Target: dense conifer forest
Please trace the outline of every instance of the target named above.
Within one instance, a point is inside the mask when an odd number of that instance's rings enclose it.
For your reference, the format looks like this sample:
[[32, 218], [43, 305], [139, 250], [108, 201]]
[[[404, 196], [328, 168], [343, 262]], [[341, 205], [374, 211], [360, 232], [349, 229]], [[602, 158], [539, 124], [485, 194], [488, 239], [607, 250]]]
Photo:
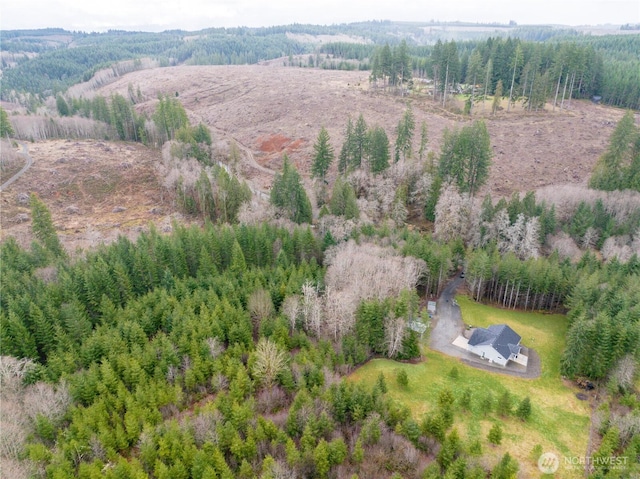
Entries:
[[[119, 61], [152, 58], [161, 65], [190, 64], [196, 65], [253, 64], [260, 61], [311, 53], [310, 67], [371, 69], [373, 80], [387, 76], [394, 85], [400, 66], [402, 82], [408, 81], [412, 76], [432, 78], [438, 82], [442, 92], [445, 85], [479, 85], [484, 94], [493, 94], [499, 80], [509, 91], [509, 99], [525, 99], [535, 108], [550, 98], [557, 104], [559, 91], [562, 99], [601, 97], [604, 103], [627, 108], [640, 109], [640, 64], [636, 54], [640, 49], [640, 35], [588, 36], [574, 31], [541, 27], [505, 28], [501, 36], [471, 39], [473, 35], [454, 40], [431, 39], [426, 33], [428, 25], [381, 22], [367, 22], [329, 26], [297, 25], [263, 28], [206, 29], [198, 32], [170, 31], [159, 33], [113, 31], [91, 34], [51, 29], [28, 31], [12, 31], [3, 33], [0, 50], [10, 55], [3, 56], [3, 76], [2, 99], [15, 99], [24, 94], [56, 94], [76, 83], [89, 80], [95, 72]], [[358, 43], [332, 43], [316, 46], [297, 39], [296, 34], [319, 35], [350, 35], [359, 39]], [[382, 47], [386, 44], [399, 49], [391, 65], [391, 52]], [[318, 54], [331, 54], [332, 60], [321, 59]], [[356, 64], [343, 60], [359, 60]]]

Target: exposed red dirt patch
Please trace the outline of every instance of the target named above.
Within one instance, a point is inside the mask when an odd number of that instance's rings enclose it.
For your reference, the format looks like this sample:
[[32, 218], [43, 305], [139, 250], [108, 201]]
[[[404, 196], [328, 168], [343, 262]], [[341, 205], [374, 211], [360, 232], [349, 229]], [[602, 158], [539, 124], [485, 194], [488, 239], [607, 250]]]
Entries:
[[256, 160], [260, 165], [271, 168], [276, 168], [279, 159], [285, 154], [292, 156], [299, 150], [306, 147], [307, 141], [301, 138], [294, 140], [281, 134], [277, 134], [269, 136], [262, 136], [257, 139], [258, 151], [256, 154]]
[[291, 143], [291, 139], [286, 137], [282, 135], [274, 135], [266, 138], [262, 137], [258, 138], [259, 150], [264, 153], [278, 153], [283, 151], [287, 145]]

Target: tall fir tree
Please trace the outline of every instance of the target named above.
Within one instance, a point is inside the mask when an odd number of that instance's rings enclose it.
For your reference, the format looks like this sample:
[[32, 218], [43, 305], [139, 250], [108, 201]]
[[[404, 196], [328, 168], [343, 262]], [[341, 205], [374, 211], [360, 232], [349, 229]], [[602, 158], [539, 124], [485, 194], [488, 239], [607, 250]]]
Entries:
[[3, 109], [5, 108], [0, 107], [0, 138], [10, 137], [14, 135], [14, 131], [11, 123], [8, 117], [7, 111]]
[[420, 162], [422, 162], [427, 151], [428, 137], [428, 132], [426, 122], [423, 121], [421, 124], [421, 128], [420, 145], [418, 153]]
[[285, 154], [282, 173], [276, 173], [270, 195], [270, 201], [275, 207], [283, 210], [289, 219], [299, 224], [304, 223], [310, 223], [312, 219], [312, 207], [303, 185], [299, 174], [295, 167], [290, 162]]
[[30, 196], [30, 204], [32, 224], [32, 230], [33, 234], [43, 247], [57, 257], [65, 257], [66, 254], [56, 233], [51, 216], [50, 212], [44, 203], [33, 193]]
[[368, 147], [369, 165], [372, 173], [381, 173], [389, 167], [390, 151], [389, 153], [389, 140], [383, 127], [376, 126], [371, 129], [369, 133]]
[[352, 119], [349, 116], [345, 132], [345, 139], [341, 148], [339, 156], [338, 167], [339, 173], [344, 174], [353, 163], [353, 158], [355, 146], [354, 139], [354, 128]]
[[353, 145], [352, 168], [360, 168], [368, 147], [368, 134], [367, 125], [362, 114], [360, 114], [354, 128], [353, 137]]
[[322, 127], [320, 131], [316, 142], [314, 145], [314, 149], [315, 153], [311, 170], [313, 178], [317, 178], [324, 182], [327, 173], [334, 158], [334, 151], [330, 143], [330, 137], [325, 127]]
[[415, 121], [412, 109], [410, 105], [408, 105], [396, 129], [395, 162], [398, 162], [402, 156], [403, 161], [412, 156], [412, 144], [415, 125]]
[[357, 219], [359, 215], [359, 211], [355, 193], [352, 185], [338, 176], [333, 188], [331, 200], [329, 205], [332, 215], [341, 215], [348, 219]]

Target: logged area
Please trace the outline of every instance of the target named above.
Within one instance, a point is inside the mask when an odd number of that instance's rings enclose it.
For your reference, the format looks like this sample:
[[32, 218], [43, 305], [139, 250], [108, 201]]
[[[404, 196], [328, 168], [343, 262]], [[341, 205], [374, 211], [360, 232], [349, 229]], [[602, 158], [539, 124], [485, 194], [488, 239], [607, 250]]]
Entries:
[[[468, 124], [472, 119], [443, 110], [427, 95], [401, 97], [370, 86], [367, 72], [340, 71], [283, 67], [275, 61], [267, 65], [239, 66], [181, 66], [132, 72], [94, 92], [107, 97], [116, 92], [125, 95], [130, 87], [141, 92], [142, 100], [135, 105], [140, 113], [153, 114], [159, 94], [177, 95], [193, 123], [202, 122], [210, 128], [218, 144], [235, 143], [241, 154], [241, 173], [257, 189], [267, 193], [286, 153], [305, 177], [309, 178], [315, 138], [322, 125], [328, 130], [336, 155], [343, 141], [347, 119], [362, 114], [369, 124], [383, 127], [394, 142], [396, 125], [408, 101], [412, 105], [417, 125], [426, 122], [429, 139], [428, 148], [438, 156], [444, 130]], [[88, 141], [55, 140], [28, 144], [34, 165], [22, 178], [2, 193], [2, 236], [13, 235], [23, 244], [29, 244], [28, 193], [35, 192], [48, 203], [64, 244], [72, 251], [112, 239], [119, 234], [134, 234], [151, 220], [167, 228], [178, 209], [163, 188], [154, 166], [160, 159], [160, 150], [135, 144]], [[598, 158], [603, 152], [622, 110], [575, 100], [564, 110], [530, 113], [518, 108], [491, 115], [489, 102], [476, 105], [473, 118], [485, 118], [490, 133], [493, 158], [486, 189], [495, 198], [550, 185], [585, 184]], [[418, 149], [417, 133], [414, 137], [414, 152]]]
[[137, 144], [94, 141], [55, 140], [27, 144], [29, 153], [33, 160], [33, 165], [23, 176], [1, 193], [2, 209], [2, 237], [13, 236], [26, 246], [30, 244], [31, 230], [29, 215], [29, 193], [35, 193], [46, 202], [57, 230], [68, 251], [74, 251], [79, 247], [84, 249], [115, 239], [118, 234], [134, 235], [153, 220], [160, 228], [170, 226], [172, 206], [156, 176], [154, 165], [159, 160], [160, 152]]
[[[343, 139], [345, 126], [350, 115], [354, 120], [361, 112], [368, 124], [383, 126], [392, 142], [395, 138], [395, 128], [408, 100], [412, 105], [417, 125], [426, 122], [429, 134], [429, 149], [438, 153], [443, 131], [470, 122], [469, 118], [444, 111], [427, 96], [404, 98], [370, 87], [367, 72], [337, 71], [281, 67], [273, 61], [273, 65], [235, 66], [182, 66], [133, 72], [98, 91], [105, 96], [115, 92], [126, 94], [130, 84], [139, 89], [147, 100], [137, 107], [151, 113], [158, 94], [177, 93], [182, 104], [195, 120], [201, 120], [220, 134], [232, 138], [252, 151], [259, 164], [271, 169], [280, 168], [282, 155], [285, 151], [304, 174], [309, 174], [314, 141], [321, 127], [326, 126], [337, 154]], [[492, 116], [490, 103], [476, 105], [475, 117], [485, 117], [491, 138], [494, 156], [487, 188], [497, 196], [508, 196], [514, 191], [525, 191], [553, 184], [585, 184], [597, 159], [603, 152], [616, 123], [622, 116], [623, 110], [573, 100], [569, 109], [528, 113], [517, 109]], [[254, 175], [265, 175], [255, 170]]]

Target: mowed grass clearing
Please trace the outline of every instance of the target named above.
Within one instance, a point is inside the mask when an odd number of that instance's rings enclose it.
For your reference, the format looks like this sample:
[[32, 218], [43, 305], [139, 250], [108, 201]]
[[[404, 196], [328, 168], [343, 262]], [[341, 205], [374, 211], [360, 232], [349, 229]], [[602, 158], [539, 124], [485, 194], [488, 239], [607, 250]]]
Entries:
[[[567, 319], [562, 315], [526, 313], [500, 309], [478, 304], [463, 295], [456, 298], [461, 307], [464, 323], [476, 326], [486, 327], [492, 324], [506, 323], [522, 336], [522, 344], [534, 348], [542, 359], [542, 375], [536, 379], [523, 379], [473, 368], [452, 357], [430, 350], [425, 344], [423, 348], [424, 361], [418, 364], [408, 364], [382, 359], [372, 360], [350, 375], [349, 379], [373, 386], [381, 371], [385, 376], [389, 396], [410, 407], [415, 420], [421, 421], [425, 414], [436, 410], [438, 397], [443, 388], [450, 388], [457, 400], [468, 387], [471, 392], [471, 411], [465, 411], [456, 404], [456, 417], [454, 425], [467, 445], [474, 436], [482, 440], [484, 465], [491, 468], [507, 451], [520, 462], [520, 477], [542, 477], [532, 453], [534, 446], [541, 444], [543, 452], [554, 452], [560, 457], [561, 465], [555, 477], [583, 477], [581, 469], [564, 468], [564, 457], [584, 456], [587, 448], [590, 420], [590, 409], [588, 401], [579, 401], [575, 394], [579, 391], [560, 377], [560, 359], [565, 346]], [[524, 397], [529, 396], [532, 404], [532, 415], [525, 423], [514, 416], [500, 418], [495, 411], [496, 400], [507, 389], [514, 399], [514, 410]], [[503, 440], [501, 446], [493, 446], [487, 440], [488, 431], [495, 422], [501, 422], [503, 429]], [[405, 370], [409, 378], [409, 387], [405, 390], [396, 383], [397, 370]], [[481, 403], [490, 393], [493, 397], [494, 410], [486, 416], [482, 410]], [[458, 378], [450, 373], [454, 367], [458, 370]]]

